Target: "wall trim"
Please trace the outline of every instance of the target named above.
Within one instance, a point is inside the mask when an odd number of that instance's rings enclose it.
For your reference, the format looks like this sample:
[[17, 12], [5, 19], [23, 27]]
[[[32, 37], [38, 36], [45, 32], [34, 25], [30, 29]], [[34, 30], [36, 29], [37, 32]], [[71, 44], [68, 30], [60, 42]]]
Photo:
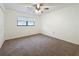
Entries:
[[5, 39], [7, 40], [18, 39], [24, 38], [37, 35], [42, 33], [35, 33], [37, 34], [33, 34], [25, 36], [17, 37], [10, 39]]
[[65, 40], [61, 39], [62, 38], [55, 37], [45, 33], [40, 33], [47, 36], [48, 36], [52, 38], [55, 38], [66, 42], [74, 44], [79, 45], [79, 44], [75, 43]]

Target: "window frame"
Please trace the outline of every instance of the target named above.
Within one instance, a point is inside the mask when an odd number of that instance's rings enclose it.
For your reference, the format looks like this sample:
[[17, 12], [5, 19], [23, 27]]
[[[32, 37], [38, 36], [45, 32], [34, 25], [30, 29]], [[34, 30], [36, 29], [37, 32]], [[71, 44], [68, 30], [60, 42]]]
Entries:
[[[17, 26], [35, 26], [35, 21], [33, 20], [22, 20], [24, 19], [20, 20], [18, 18], [21, 17], [22, 18], [23, 17], [27, 18], [24, 16], [18, 16], [17, 18]], [[26, 25], [18, 25], [19, 20], [20, 21], [25, 21]], [[33, 22], [33, 25], [30, 25], [28, 24], [29, 22]], [[29, 19], [33, 17], [27, 17]]]
[[[35, 22], [33, 21], [26, 21], [26, 26], [35, 26]], [[34, 25], [30, 25], [27, 23], [32, 22], [33, 24]]]

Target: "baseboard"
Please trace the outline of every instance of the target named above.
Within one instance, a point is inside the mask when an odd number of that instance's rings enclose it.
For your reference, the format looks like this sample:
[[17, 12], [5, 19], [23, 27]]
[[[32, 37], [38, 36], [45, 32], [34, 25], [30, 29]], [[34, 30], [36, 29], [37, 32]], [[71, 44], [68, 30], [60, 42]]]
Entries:
[[61, 39], [62, 38], [55, 37], [51, 35], [44, 33], [40, 33], [42, 34], [52, 38], [55, 38], [60, 40], [63, 41], [70, 43], [77, 45], [79, 45], [79, 44], [75, 43], [65, 40]]
[[42, 33], [35, 33], [37, 34], [33, 34], [25, 36], [18, 37], [9, 39], [6, 40], [18, 39], [24, 38], [37, 35]]
[[[11, 39], [19, 39], [29, 37], [41, 34], [49, 37], [58, 39], [62, 41], [69, 42], [67, 43], [72, 43], [78, 45], [79, 45], [79, 44], [78, 44], [71, 42], [67, 41], [57, 37], [51, 35], [47, 33], [36, 33], [38, 34], [34, 34], [26, 36], [19, 37], [13, 38]], [[10, 39], [9, 39], [7, 40], [12, 40]]]
[[0, 49], [4, 43], [5, 39], [0, 45]]

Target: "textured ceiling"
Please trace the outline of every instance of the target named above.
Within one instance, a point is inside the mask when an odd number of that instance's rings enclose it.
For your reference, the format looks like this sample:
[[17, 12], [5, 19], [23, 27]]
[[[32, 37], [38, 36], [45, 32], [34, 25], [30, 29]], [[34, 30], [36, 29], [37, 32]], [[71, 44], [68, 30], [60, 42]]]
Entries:
[[[5, 8], [8, 9], [14, 10], [26, 13], [35, 14], [33, 7], [34, 3], [4, 3]], [[66, 4], [62, 3], [61, 4], [59, 3], [44, 3], [44, 5], [49, 7], [50, 10], [48, 11], [54, 10], [54, 7], [56, 11], [57, 10], [68, 6], [75, 5], [79, 5], [79, 4], [76, 3], [76, 4], [71, 3], [73, 4], [70, 4], [66, 3], [68, 4], [64, 3]], [[59, 8], [59, 6], [60, 6], [60, 7]], [[30, 7], [32, 8], [29, 8]]]

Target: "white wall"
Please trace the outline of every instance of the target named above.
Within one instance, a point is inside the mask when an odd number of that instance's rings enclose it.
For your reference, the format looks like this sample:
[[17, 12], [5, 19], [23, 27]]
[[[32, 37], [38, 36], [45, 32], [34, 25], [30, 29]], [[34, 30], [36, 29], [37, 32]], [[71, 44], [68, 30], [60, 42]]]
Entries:
[[[55, 7], [55, 8], [52, 12], [39, 16], [41, 17], [37, 16], [28, 14], [15, 11], [11, 10], [6, 9], [8, 10], [6, 12], [6, 16], [5, 25], [6, 23], [5, 28], [5, 39], [9, 39], [25, 36], [35, 34], [40, 33], [40, 32], [47, 35], [58, 38], [63, 40], [77, 44], [79, 44], [79, 6], [64, 6], [66, 7], [62, 6], [59, 6]], [[21, 16], [32, 17], [36, 19], [35, 22], [36, 20], [36, 26], [32, 27], [33, 26], [29, 27], [17, 27], [17, 22], [16, 18], [17, 16]]]
[[76, 6], [71, 6], [58, 9], [60, 10], [55, 10], [59, 7], [54, 8], [56, 9], [52, 11], [52, 12], [41, 16], [41, 20], [42, 24], [41, 23], [42, 27], [42, 33], [50, 36], [58, 38], [63, 40], [77, 44], [79, 44], [79, 6], [78, 5]]
[[4, 12], [3, 12], [1, 4], [0, 5], [0, 49], [4, 41]]
[[[7, 8], [6, 12], [6, 16], [5, 25], [6, 23], [5, 28], [5, 39], [10, 39], [24, 36], [35, 34], [39, 33], [40, 31], [39, 18], [38, 16], [33, 15], [25, 13], [20, 12], [13, 10], [8, 10]], [[17, 21], [16, 17], [18, 16], [22, 16], [31, 17], [35, 19], [35, 26], [17, 26]]]

